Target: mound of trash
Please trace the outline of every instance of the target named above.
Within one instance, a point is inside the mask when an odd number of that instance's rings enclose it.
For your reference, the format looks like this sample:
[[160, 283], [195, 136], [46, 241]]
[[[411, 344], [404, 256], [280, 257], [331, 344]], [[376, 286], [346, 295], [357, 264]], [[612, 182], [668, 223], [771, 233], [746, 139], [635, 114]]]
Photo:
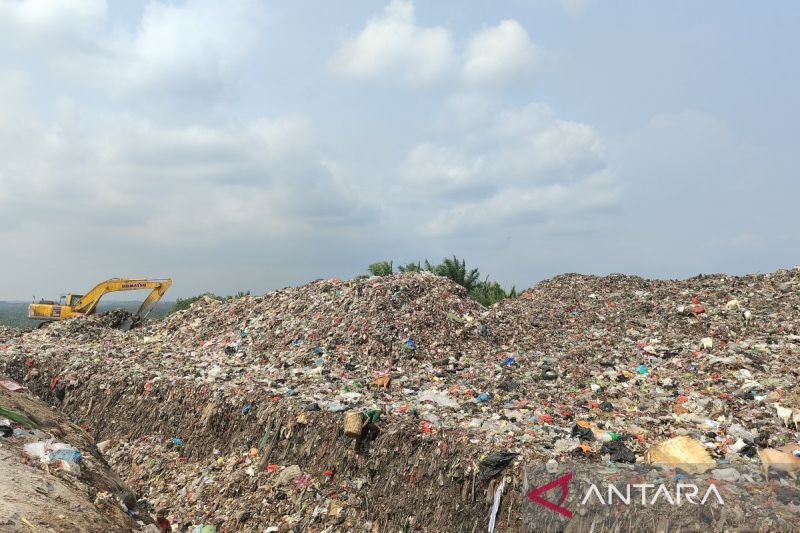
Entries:
[[[157, 508], [164, 507], [177, 532], [202, 526], [227, 531], [474, 531], [490, 527], [523, 532], [530, 507], [528, 470], [537, 465], [602, 465], [611, 478], [633, 465], [666, 464], [655, 480], [690, 474], [723, 485], [726, 498], [749, 508], [769, 530], [790, 530], [800, 503], [795, 486], [786, 478], [798, 449], [800, 350], [800, 270], [745, 276], [707, 275], [684, 280], [647, 280], [633, 276], [558, 275], [486, 310], [466, 295], [462, 287], [427, 272], [344, 281], [324, 280], [259, 296], [222, 301], [204, 298], [186, 310], [128, 332], [64, 322], [11, 339], [0, 347], [0, 371], [59, 407], [99, 441], [107, 441], [106, 458], [139, 494]], [[742, 529], [743, 519], [730, 505], [693, 530]], [[767, 463], [779, 476], [768, 483], [760, 468]], [[781, 455], [758, 457], [765, 449]]]
[[[272, 292], [262, 297], [247, 297], [225, 301], [203, 298], [187, 310], [173, 314], [157, 325], [152, 332], [157, 335], [166, 331], [170, 342], [187, 346], [215, 345], [248, 352], [255, 355], [289, 352], [306, 355], [309, 351], [334, 353], [358, 358], [362, 362], [372, 359], [401, 358], [412, 355], [419, 359], [431, 359], [450, 355], [452, 348], [463, 344], [465, 348], [473, 348], [472, 342], [479, 332], [478, 324], [472, 319], [484, 311], [480, 304], [467, 298], [465, 289], [444, 278], [425, 272], [399, 276], [349, 280], [321, 280], [299, 287]], [[403, 349], [402, 342], [414, 341]], [[472, 322], [465, 328], [465, 320]]]

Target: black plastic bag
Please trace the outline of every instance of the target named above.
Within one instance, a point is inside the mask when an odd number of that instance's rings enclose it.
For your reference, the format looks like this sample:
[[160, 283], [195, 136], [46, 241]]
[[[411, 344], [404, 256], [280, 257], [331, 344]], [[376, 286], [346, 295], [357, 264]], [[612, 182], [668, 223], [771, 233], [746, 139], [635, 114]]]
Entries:
[[612, 442], [605, 443], [600, 450], [601, 454], [609, 454], [612, 462], [635, 464], [636, 458], [634, 452], [629, 449], [625, 444], [620, 441], [610, 441]]
[[578, 437], [582, 442], [586, 441], [590, 442], [595, 440], [594, 434], [589, 427], [584, 427], [577, 424], [573, 426], [571, 433], [571, 437]]
[[518, 454], [506, 452], [499, 452], [490, 455], [480, 462], [479, 467], [479, 479], [483, 481], [487, 480], [495, 476], [504, 470], [505, 468]]

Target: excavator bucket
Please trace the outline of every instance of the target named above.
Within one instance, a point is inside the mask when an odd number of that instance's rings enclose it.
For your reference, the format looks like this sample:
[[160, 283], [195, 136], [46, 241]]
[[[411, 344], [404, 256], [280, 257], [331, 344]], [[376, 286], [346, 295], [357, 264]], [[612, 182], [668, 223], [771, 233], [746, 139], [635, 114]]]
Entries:
[[171, 279], [164, 281], [160, 286], [155, 287], [143, 302], [137, 312], [129, 317], [121, 324], [119, 329], [126, 331], [130, 330], [137, 321], [146, 319], [149, 314], [167, 290], [171, 285]]

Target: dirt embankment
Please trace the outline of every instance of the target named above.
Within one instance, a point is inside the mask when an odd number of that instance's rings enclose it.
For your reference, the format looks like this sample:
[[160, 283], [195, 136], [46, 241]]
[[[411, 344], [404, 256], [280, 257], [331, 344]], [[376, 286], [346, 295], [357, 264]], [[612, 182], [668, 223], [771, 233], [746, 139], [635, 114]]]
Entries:
[[[141, 525], [152, 522], [146, 509], [137, 504], [135, 495], [112, 470], [87, 433], [26, 391], [11, 392], [0, 386], [0, 419], [9, 420], [15, 431], [0, 439], [0, 530], [17, 532], [46, 531], [88, 531], [97, 532], [120, 531], [141, 531]], [[25, 453], [25, 446], [43, 442], [62, 443], [79, 452], [80, 461], [65, 466], [60, 460], [44, 461]], [[123, 501], [131, 506], [129, 514], [122, 506]]]

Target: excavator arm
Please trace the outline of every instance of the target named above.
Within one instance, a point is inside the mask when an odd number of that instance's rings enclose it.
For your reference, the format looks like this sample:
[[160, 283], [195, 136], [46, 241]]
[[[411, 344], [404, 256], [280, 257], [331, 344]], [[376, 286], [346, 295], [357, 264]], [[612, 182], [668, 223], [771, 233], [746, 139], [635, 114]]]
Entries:
[[[112, 292], [152, 289], [151, 293], [147, 297], [137, 313], [137, 317], [144, 311], [149, 312], [155, 304], [168, 289], [172, 283], [172, 279], [137, 279], [113, 278], [100, 283], [84, 295], [72, 306], [74, 311], [85, 315], [92, 314], [100, 300], [105, 294]], [[146, 306], [149, 302], [150, 306]]]

